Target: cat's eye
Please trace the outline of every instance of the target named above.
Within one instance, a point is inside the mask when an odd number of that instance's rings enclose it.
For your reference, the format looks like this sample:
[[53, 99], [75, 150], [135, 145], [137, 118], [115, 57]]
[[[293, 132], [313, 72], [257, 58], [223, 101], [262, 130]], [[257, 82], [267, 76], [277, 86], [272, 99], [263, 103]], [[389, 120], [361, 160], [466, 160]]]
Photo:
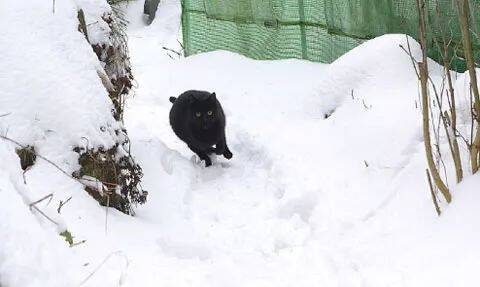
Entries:
[[213, 115], [213, 112], [212, 111], [208, 111], [207, 113], [209, 116]]
[[196, 117], [200, 117], [201, 116], [201, 112], [197, 112], [195, 113]]

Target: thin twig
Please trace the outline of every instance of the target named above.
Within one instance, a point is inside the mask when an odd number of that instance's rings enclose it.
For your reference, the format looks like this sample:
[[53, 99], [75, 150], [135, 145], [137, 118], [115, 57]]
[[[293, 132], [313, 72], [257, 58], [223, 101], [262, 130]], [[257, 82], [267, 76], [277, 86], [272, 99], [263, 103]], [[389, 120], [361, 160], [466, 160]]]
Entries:
[[81, 240], [81, 241], [71, 244], [70, 247], [74, 247], [78, 245], [82, 244], [86, 242], [86, 240]]
[[49, 203], [48, 201], [47, 206], [51, 201], [53, 197], [53, 194], [51, 193], [47, 195], [38, 200], [31, 203], [28, 205], [31, 207], [43, 201], [48, 198], [49, 198]]
[[57, 225], [59, 224], [44, 213], [44, 212], [40, 210], [37, 206], [34, 205], [29, 208], [33, 209], [32, 208], [34, 209], [46, 218], [51, 222], [56, 225]]
[[59, 205], [57, 209], [57, 213], [59, 213], [60, 215], [61, 211], [61, 208], [69, 202], [72, 198], [72, 196], [70, 196], [65, 202], [61, 201], [60, 200]]
[[108, 218], [108, 211], [110, 203], [110, 195], [107, 191], [106, 196], [107, 194], [107, 203], [105, 209], [106, 214], [105, 215], [105, 234], [107, 234]]
[[176, 40], [180, 46], [183, 52], [184, 50], [185, 52], [185, 48], [182, 42], [180, 42], [177, 38]]
[[[96, 182], [100, 180], [94, 180], [83, 178], [81, 179], [74, 177], [67, 172], [61, 168], [55, 163], [50, 160], [44, 156], [37, 153], [33, 151], [28, 151], [34, 153], [37, 157], [45, 161], [54, 167], [62, 173], [68, 177], [76, 181], [81, 184], [85, 187], [87, 187], [87, 185], [81, 180], [86, 181]], [[0, 135], [0, 139], [10, 142], [22, 148], [26, 148], [26, 146], [22, 144], [17, 141], [3, 135]], [[109, 185], [116, 186], [116, 184], [112, 183], [103, 183]]]
[[[420, 76], [417, 69], [416, 65], [416, 61], [412, 54], [411, 55], [411, 51], [407, 51], [403, 46], [404, 45], [399, 45], [400, 48], [409, 56], [412, 63], [412, 65], [417, 76], [417, 78], [420, 78]], [[407, 38], [408, 40], [408, 36], [406, 36]]]
[[[79, 180], [75, 178], [62, 169], [56, 164], [47, 158], [35, 152], [34, 153], [35, 155], [40, 158], [51, 164], [53, 166], [58, 170], [67, 176], [74, 179], [78, 181]], [[17, 141], [2, 135], [0, 135], [0, 138], [4, 140], [8, 141], [22, 148], [26, 148], [26, 146], [22, 144]]]
[[173, 52], [174, 53], [180, 57], [182, 56], [181, 53], [175, 50], [164, 46], [164, 47], [161, 48], [167, 51]]
[[[448, 186], [448, 182], [446, 170], [444, 161], [443, 160], [440, 149], [440, 133], [439, 129], [440, 127], [440, 123], [442, 123], [447, 137], [448, 143], [452, 156], [455, 161], [455, 156], [453, 142], [448, 129], [447, 121], [445, 117], [442, 112], [443, 109], [442, 100], [439, 96], [439, 95], [434, 82], [429, 75], [429, 80], [434, 91], [436, 101], [437, 101], [439, 111], [439, 121], [438, 128], [436, 131], [437, 150], [438, 156], [438, 160], [440, 160], [444, 169], [447, 186]], [[442, 97], [443, 93], [443, 91], [441, 95]], [[432, 118], [433, 120], [433, 116], [432, 114]], [[435, 128], [434, 126], [434, 130], [435, 132]]]
[[368, 110], [372, 108], [372, 105], [367, 105], [364, 99], [362, 99], [362, 101], [364, 108]]
[[117, 251], [110, 253], [86, 278], [78, 285], [81, 286], [87, 282], [92, 276], [96, 274], [104, 264], [114, 255], [123, 255], [126, 261], [126, 264], [125, 269], [128, 268], [129, 264], [128, 258], [127, 258], [123, 252], [124, 251]]
[[58, 225], [58, 223], [45, 214], [42, 210], [41, 210], [35, 205], [43, 201], [48, 198], [50, 199], [48, 203], [47, 204], [51, 202], [53, 195], [52, 193], [49, 194], [36, 201], [29, 204], [30, 211], [32, 209], [34, 209], [46, 218], [51, 222], [56, 225]]

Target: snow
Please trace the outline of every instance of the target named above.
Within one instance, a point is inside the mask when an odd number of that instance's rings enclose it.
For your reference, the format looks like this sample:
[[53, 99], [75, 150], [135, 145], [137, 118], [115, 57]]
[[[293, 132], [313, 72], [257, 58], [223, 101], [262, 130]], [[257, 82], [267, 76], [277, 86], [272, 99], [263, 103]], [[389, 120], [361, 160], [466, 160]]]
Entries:
[[[52, 14], [51, 5], [40, 1], [24, 3], [16, 1], [7, 1], [5, 8], [0, 11], [0, 26], [5, 27], [15, 27], [15, 29], [6, 29], [0, 41], [0, 52], [2, 59], [0, 70], [1, 89], [0, 94], [0, 110], [2, 114], [10, 114], [1, 119], [1, 130], [19, 142], [34, 143], [39, 153], [54, 159], [67, 161], [69, 165], [75, 165], [68, 170], [75, 171], [77, 160], [72, 150], [74, 145], [94, 147], [103, 146], [107, 148], [113, 146], [112, 133], [118, 126], [109, 112], [113, 107], [103, 86], [96, 73], [96, 69], [102, 69], [94, 53], [82, 34], [77, 31], [76, 4], [72, 1], [59, 1], [56, 5], [56, 12]], [[105, 127], [106, 133], [99, 132], [100, 127]]]
[[[72, 1], [56, 1], [54, 14], [50, 1], [2, 1], [0, 9], [0, 24], [3, 28], [0, 43], [0, 133], [26, 145], [32, 145], [38, 153], [53, 161], [69, 174], [78, 169], [78, 154], [72, 151], [75, 146], [97, 148], [101, 146], [108, 148], [115, 144], [114, 130], [119, 127], [110, 112], [113, 106], [96, 72], [102, 69], [94, 53], [82, 34], [77, 31], [77, 4]], [[58, 202], [72, 196], [74, 201], [82, 199], [93, 210], [99, 207], [85, 194], [82, 186], [59, 172], [56, 168], [39, 159], [33, 168], [22, 175], [14, 144], [1, 140], [0, 196], [2, 204], [0, 226], [0, 286], [66, 286], [80, 280], [84, 273], [81, 261], [72, 253], [59, 233], [69, 228], [67, 220], [56, 212]], [[53, 194], [52, 203], [47, 205], [45, 201], [36, 205], [59, 225], [54, 225], [37, 212], [29, 210], [28, 204], [49, 194]], [[86, 208], [85, 213], [93, 213]]]
[[41, 227], [26, 205], [24, 196], [28, 193], [28, 188], [21, 183], [21, 171], [16, 154], [12, 152], [12, 147], [7, 145], [0, 145], [0, 152], [2, 159], [0, 170], [0, 200], [3, 204], [0, 210], [0, 243], [0, 281], [3, 286], [65, 286], [72, 276], [69, 261], [75, 258], [69, 257], [67, 246], [59, 240], [55, 240], [53, 230], [46, 230]]
[[[20, 286], [382, 286], [476, 286], [476, 267], [480, 265], [478, 191], [479, 175], [469, 176], [457, 187], [451, 170], [448, 176], [454, 199], [451, 205], [441, 204], [443, 215], [437, 218], [426, 182], [417, 79], [410, 59], [398, 46], [407, 42], [405, 35], [388, 35], [369, 41], [328, 65], [297, 60], [255, 61], [229, 52], [219, 51], [182, 58], [162, 48], [179, 49], [180, 6], [177, 0], [162, 1], [152, 26], [143, 26], [141, 1], [131, 2], [125, 7], [130, 19], [129, 42], [134, 75], [138, 86], [126, 107], [125, 122], [131, 141], [133, 155], [145, 171], [142, 186], [149, 191], [147, 204], [137, 207], [135, 218], [100, 206], [75, 182], [41, 159], [23, 177], [12, 143], [0, 142], [0, 200], [5, 203], [0, 210], [0, 283], [2, 287]], [[36, 2], [0, 4], [0, 25], [12, 27], [0, 40], [0, 113], [11, 113], [0, 118], [1, 132], [23, 143], [35, 144], [36, 150], [71, 172], [77, 168], [77, 157], [71, 147], [87, 142], [92, 146], [112, 146], [114, 138], [110, 132], [118, 125], [110, 115], [111, 104], [98, 76], [99, 63], [85, 39], [76, 29], [76, 6], [85, 7], [87, 16], [94, 18], [107, 10], [104, 1], [58, 1], [55, 14], [51, 13], [51, 3]], [[230, 161], [217, 156], [212, 167], [206, 168], [173, 133], [168, 122], [169, 98], [189, 89], [215, 91], [227, 114], [227, 140], [234, 155]], [[37, 212], [29, 210], [28, 204], [50, 193], [53, 201], [40, 203], [38, 207], [60, 224], [56, 227]], [[70, 248], [58, 234], [65, 228], [72, 233], [75, 242], [87, 241]], [[460, 96], [465, 97], [469, 78], [459, 74], [456, 83]], [[431, 77], [437, 82], [441, 77], [441, 68], [430, 61]], [[410, 38], [413, 56], [420, 57], [419, 45]], [[464, 111], [459, 120], [463, 128], [468, 123], [469, 115]], [[73, 198], [57, 213], [58, 202]], [[101, 126], [109, 127], [104, 135], [100, 130]], [[18, 36], [19, 30], [30, 37]]]

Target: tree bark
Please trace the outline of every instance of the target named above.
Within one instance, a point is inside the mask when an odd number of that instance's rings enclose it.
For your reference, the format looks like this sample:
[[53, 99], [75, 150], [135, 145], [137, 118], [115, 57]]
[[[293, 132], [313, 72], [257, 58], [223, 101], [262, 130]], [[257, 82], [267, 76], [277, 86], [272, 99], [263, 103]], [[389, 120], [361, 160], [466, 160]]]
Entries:
[[417, 0], [417, 6], [419, 14], [419, 33], [422, 52], [422, 62], [418, 62], [421, 88], [422, 111], [423, 123], [423, 129], [424, 145], [429, 169], [435, 184], [449, 204], [451, 201], [451, 194], [448, 188], [443, 181], [439, 173], [434, 160], [431, 143], [430, 128], [429, 107], [428, 84], [428, 75], [427, 52], [426, 37], [425, 6], [424, 0]]
[[480, 140], [480, 96], [478, 87], [473, 54], [471, 35], [469, 29], [469, 5], [468, 0], [456, 0], [459, 14], [460, 25], [462, 36], [463, 47], [464, 51], [470, 78], [470, 87], [474, 97], [474, 113], [472, 121], [476, 121], [477, 125], [475, 131], [475, 135], [470, 148], [470, 154], [472, 173], [476, 173], [479, 168], [479, 164], [478, 160], [479, 156]]

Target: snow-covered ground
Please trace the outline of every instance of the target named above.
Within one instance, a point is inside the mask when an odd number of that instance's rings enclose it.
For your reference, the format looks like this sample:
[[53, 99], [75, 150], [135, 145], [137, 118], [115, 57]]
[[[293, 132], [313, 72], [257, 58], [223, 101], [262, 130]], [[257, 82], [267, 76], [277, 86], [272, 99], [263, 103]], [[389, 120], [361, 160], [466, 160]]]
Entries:
[[[131, 59], [138, 87], [126, 107], [125, 124], [132, 141], [133, 154], [144, 170], [143, 187], [150, 192], [147, 203], [137, 208], [135, 218], [110, 209], [108, 213], [83, 191], [81, 186], [40, 160], [25, 176], [25, 185], [12, 145], [0, 142], [0, 201], [4, 203], [0, 209], [0, 286], [197, 286], [202, 287], [255, 286], [477, 286], [476, 269], [480, 265], [479, 176], [471, 176], [457, 187], [449, 176], [455, 199], [450, 206], [442, 205], [444, 214], [437, 218], [426, 182], [417, 79], [409, 58], [398, 46], [407, 40], [403, 35], [387, 35], [366, 43], [329, 65], [294, 60], [272, 61], [254, 61], [232, 53], [221, 51], [181, 58], [163, 48], [179, 49], [180, 11], [178, 0], [166, 0], [161, 3], [153, 25], [145, 27], [142, 21], [143, 1], [130, 2], [126, 8], [130, 19], [129, 40]], [[101, 121], [112, 121], [109, 115], [84, 114], [95, 100], [99, 111], [108, 110], [106, 95], [95, 72], [94, 55], [80, 34], [68, 26], [54, 25], [59, 30], [46, 39], [22, 37], [18, 44], [12, 30], [6, 42], [0, 37], [0, 55], [7, 55], [0, 63], [0, 113], [13, 113], [0, 119], [2, 131], [22, 141], [35, 142], [40, 152], [51, 157], [69, 171], [74, 169], [75, 158], [66, 147], [78, 140], [73, 135], [98, 136], [92, 129]], [[211, 168], [205, 168], [171, 130], [168, 122], [169, 98], [189, 89], [215, 91], [227, 114], [227, 140], [234, 155], [232, 159], [217, 158]], [[87, 241], [69, 249], [55, 226], [38, 214], [30, 212], [27, 204], [49, 193], [55, 194], [50, 207], [72, 195], [72, 200], [53, 216], [75, 236], [75, 241]], [[20, 4], [6, 12], [1, 28], [20, 15], [31, 13], [33, 20], [46, 5], [28, 11]], [[29, 66], [29, 58], [21, 58], [22, 52], [52, 58], [52, 67]], [[66, 24], [76, 10], [57, 8], [55, 16], [45, 12], [40, 18], [61, 17]], [[74, 64], [63, 64], [64, 54], [75, 51]], [[440, 78], [441, 69], [431, 63], [433, 79]], [[71, 102], [81, 90], [85, 103]], [[25, 109], [14, 108], [30, 99], [34, 102]], [[419, 56], [419, 46], [411, 40], [414, 56]], [[458, 77], [458, 89], [465, 86], [465, 77]], [[31, 90], [40, 91], [41, 98], [33, 97]], [[35, 80], [38, 73], [48, 80]], [[67, 90], [66, 81], [74, 86]], [[32, 134], [24, 131], [33, 126]], [[76, 121], [75, 116], [86, 118]]]

